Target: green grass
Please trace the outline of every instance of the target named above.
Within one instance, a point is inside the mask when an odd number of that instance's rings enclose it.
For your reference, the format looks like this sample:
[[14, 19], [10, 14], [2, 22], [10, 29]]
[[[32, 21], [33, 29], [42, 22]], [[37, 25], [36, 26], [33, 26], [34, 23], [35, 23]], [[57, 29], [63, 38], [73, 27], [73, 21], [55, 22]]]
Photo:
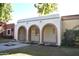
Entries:
[[5, 51], [0, 52], [0, 55], [15, 55], [19, 54], [20, 56], [20, 54], [25, 55], [38, 56], [79, 56], [79, 48], [71, 48], [59, 47], [61, 48], [57, 47], [45, 46], [31, 45], [29, 46], [23, 47], [21, 48], [13, 49]]

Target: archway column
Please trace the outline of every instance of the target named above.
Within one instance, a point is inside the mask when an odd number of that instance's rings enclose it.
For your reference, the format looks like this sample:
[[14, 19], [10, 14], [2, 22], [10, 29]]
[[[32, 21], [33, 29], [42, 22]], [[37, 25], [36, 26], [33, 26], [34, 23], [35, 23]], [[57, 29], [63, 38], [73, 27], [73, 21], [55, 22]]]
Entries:
[[14, 33], [14, 38], [17, 42], [18, 40], [18, 31], [17, 26], [15, 26]]
[[42, 32], [42, 29], [40, 29], [40, 40], [39, 44], [43, 44]]
[[27, 37], [26, 35], [27, 39], [26, 42], [29, 43], [30, 42], [29, 39], [29, 31], [27, 27]]
[[61, 44], [61, 34], [60, 29], [59, 27], [57, 31], [58, 35], [57, 33], [58, 37], [57, 35], [58, 38], [57, 41], [57, 45], [60, 46]]

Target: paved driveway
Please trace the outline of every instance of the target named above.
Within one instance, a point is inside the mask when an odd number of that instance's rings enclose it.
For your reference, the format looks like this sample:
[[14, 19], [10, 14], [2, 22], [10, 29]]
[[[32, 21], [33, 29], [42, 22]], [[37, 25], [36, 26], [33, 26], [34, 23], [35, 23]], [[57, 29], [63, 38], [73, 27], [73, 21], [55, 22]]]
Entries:
[[0, 46], [0, 51], [2, 51], [12, 49], [18, 48], [26, 46], [30, 46], [27, 44], [26, 44], [18, 42], [10, 42], [6, 43], [1, 43]]

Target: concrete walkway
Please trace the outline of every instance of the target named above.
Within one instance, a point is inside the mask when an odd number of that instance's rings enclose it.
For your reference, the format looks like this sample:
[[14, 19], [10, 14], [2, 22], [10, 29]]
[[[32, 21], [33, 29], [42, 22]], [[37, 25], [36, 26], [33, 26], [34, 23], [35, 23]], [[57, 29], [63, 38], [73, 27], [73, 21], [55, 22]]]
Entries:
[[18, 42], [10, 42], [6, 43], [1, 43], [0, 46], [0, 51], [3, 51], [13, 49], [22, 47], [27, 46], [29, 46], [29, 44], [26, 44]]

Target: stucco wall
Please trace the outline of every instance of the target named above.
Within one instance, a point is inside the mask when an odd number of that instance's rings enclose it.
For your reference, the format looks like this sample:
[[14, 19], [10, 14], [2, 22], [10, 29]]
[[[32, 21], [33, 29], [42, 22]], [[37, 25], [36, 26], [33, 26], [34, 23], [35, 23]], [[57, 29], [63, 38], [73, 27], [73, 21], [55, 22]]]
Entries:
[[74, 20], [70, 19], [68, 20], [63, 20], [62, 22], [62, 26], [63, 32], [67, 29], [72, 29], [77, 26], [79, 25], [79, 19], [72, 19]]

